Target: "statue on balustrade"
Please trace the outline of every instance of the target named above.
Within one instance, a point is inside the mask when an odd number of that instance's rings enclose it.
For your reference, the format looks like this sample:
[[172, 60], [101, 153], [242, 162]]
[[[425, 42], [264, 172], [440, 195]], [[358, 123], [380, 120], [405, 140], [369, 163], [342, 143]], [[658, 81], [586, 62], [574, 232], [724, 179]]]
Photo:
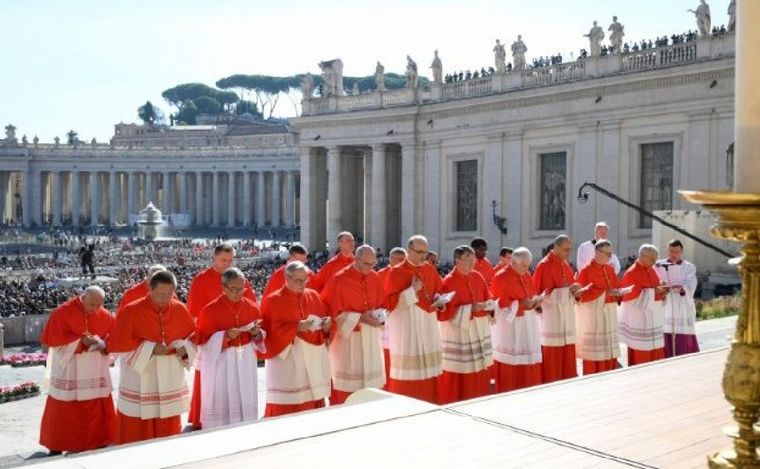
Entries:
[[385, 91], [384, 67], [378, 60], [376, 67], [374, 75], [375, 82], [377, 91]]
[[334, 60], [320, 62], [319, 66], [322, 72], [323, 81], [322, 94], [323, 97], [334, 96], [344, 96], [343, 81], [343, 62], [339, 59], [332, 59]]
[[308, 73], [304, 75], [301, 81], [301, 90], [304, 100], [308, 101], [313, 97], [314, 87], [314, 81], [312, 75]]
[[493, 49], [494, 55], [495, 64], [495, 68], [497, 73], [504, 73], [506, 69], [506, 53], [504, 45], [502, 45], [499, 39], [496, 39], [496, 44]]
[[705, 37], [710, 35], [711, 31], [711, 21], [709, 5], [706, 2], [706, 0], [700, 0], [700, 4], [698, 6], [696, 10], [687, 10], [695, 15], [700, 36]]
[[16, 127], [10, 124], [5, 127], [5, 144], [8, 146], [14, 146], [17, 144], [17, 140], [15, 130], [16, 132]]
[[518, 35], [517, 41], [516, 41], [511, 45], [511, 49], [514, 63], [513, 70], [520, 71], [525, 69], [525, 53], [527, 52], [527, 48], [525, 44], [522, 40], [522, 36]]
[[430, 67], [433, 72], [433, 81], [436, 83], [443, 83], [442, 76], [442, 63], [440, 57], [439, 59], [438, 50], [435, 50], [434, 54], [434, 58], [432, 63]]
[[729, 32], [735, 32], [736, 16], [736, 0], [731, 0], [728, 7], [727, 12], [729, 16], [729, 19], [727, 28]]
[[617, 16], [613, 16], [613, 21], [607, 30], [612, 32], [609, 37], [610, 41], [610, 47], [608, 52], [611, 54], [619, 54], [622, 52], [622, 48], [624, 33], [624, 26], [617, 21]]
[[589, 49], [590, 51], [591, 57], [597, 57], [601, 55], [601, 47], [605, 34], [602, 27], [598, 26], [597, 21], [593, 21], [593, 26], [588, 34], [584, 34], [584, 37], [588, 37], [590, 45]]
[[354, 95], [355, 96], [360, 94], [360, 90], [359, 87], [358, 82], [354, 82], [352, 89], [352, 95]]
[[407, 65], [405, 74], [406, 78], [406, 88], [416, 88], [418, 80], [418, 68], [416, 62], [407, 54]]

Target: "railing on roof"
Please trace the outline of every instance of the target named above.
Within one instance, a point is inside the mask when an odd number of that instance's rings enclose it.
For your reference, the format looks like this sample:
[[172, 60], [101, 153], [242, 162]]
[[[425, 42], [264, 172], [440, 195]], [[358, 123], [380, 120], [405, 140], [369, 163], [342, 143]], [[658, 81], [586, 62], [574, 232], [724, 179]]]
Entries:
[[356, 95], [315, 98], [303, 101], [303, 116], [329, 114], [404, 106], [469, 98], [516, 90], [528, 87], [547, 86], [581, 80], [693, 63], [700, 61], [735, 56], [735, 37], [733, 32], [666, 46], [662, 46], [615, 55], [581, 59], [574, 61], [506, 73], [489, 75], [462, 81], [443, 83], [431, 83], [429, 89], [418, 89], [405, 88], [380, 92], [374, 91]]

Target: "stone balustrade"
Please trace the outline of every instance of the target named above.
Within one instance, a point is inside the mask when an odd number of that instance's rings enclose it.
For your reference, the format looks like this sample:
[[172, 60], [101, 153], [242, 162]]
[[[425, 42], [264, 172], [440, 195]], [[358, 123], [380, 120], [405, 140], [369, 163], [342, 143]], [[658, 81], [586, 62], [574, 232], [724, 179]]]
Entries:
[[447, 101], [517, 90], [523, 88], [552, 85], [622, 73], [629, 73], [694, 63], [701, 61], [733, 57], [735, 53], [734, 33], [729, 33], [676, 44], [616, 55], [580, 59], [575, 61], [507, 73], [495, 74], [468, 80], [446, 83], [431, 83], [429, 88], [387, 90], [383, 92], [376, 91], [357, 95], [316, 98], [303, 101], [303, 116], [340, 113]]

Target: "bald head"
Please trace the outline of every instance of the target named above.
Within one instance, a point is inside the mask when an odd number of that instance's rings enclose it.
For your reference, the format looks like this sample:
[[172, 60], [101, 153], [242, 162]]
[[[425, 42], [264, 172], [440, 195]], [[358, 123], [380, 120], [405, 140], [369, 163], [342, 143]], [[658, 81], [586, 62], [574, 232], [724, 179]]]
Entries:
[[406, 258], [407, 254], [406, 250], [400, 247], [394, 247], [389, 254], [389, 262], [391, 266], [395, 266], [401, 264]]
[[572, 248], [572, 240], [567, 234], [561, 234], [556, 237], [554, 241], [552, 250], [555, 255], [562, 260], [567, 260], [571, 252]]
[[355, 253], [355, 267], [363, 274], [367, 274], [372, 271], [377, 263], [376, 254], [374, 248], [365, 244], [358, 248]]
[[407, 258], [412, 265], [423, 265], [426, 261], [428, 250], [428, 241], [423, 235], [414, 235], [408, 239], [408, 247]]
[[86, 313], [93, 313], [99, 309], [103, 305], [105, 298], [105, 293], [103, 289], [96, 285], [91, 285], [84, 290], [81, 296], [81, 300]]
[[353, 234], [347, 231], [345, 231], [338, 234], [337, 238], [337, 242], [338, 248], [341, 254], [345, 256], [350, 256], [354, 254], [355, 244], [355, 240]]

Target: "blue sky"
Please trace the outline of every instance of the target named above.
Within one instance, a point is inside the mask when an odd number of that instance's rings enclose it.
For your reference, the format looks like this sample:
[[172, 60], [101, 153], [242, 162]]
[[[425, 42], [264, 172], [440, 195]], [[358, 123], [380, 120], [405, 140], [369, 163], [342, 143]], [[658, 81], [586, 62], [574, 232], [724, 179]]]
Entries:
[[[137, 121], [136, 108], [149, 99], [167, 112], [174, 111], [160, 96], [162, 90], [180, 83], [201, 82], [212, 85], [220, 78], [236, 73], [286, 75], [307, 72], [318, 73], [318, 61], [341, 57], [345, 76], [370, 75], [379, 59], [390, 73], [404, 70], [406, 53], [418, 62], [421, 73], [428, 76], [434, 48], [439, 50], [445, 72], [492, 65], [494, 40], [498, 38], [509, 45], [521, 33], [528, 48], [527, 58], [561, 52], [566, 58], [589, 44], [582, 34], [587, 33], [595, 19], [606, 29], [614, 14], [625, 27], [626, 40], [639, 40], [697, 28], [694, 17], [685, 10], [696, 7], [699, 0], [543, 0], [331, 1], [327, 7], [324, 2], [296, 0], [259, 1], [246, 0], [0, 0], [0, 125], [15, 124], [19, 135], [37, 136], [46, 143], [74, 128], [83, 139], [109, 140], [115, 123]], [[726, 24], [728, 0], [709, 0], [714, 25]], [[288, 116], [294, 113], [292, 103], [282, 98], [274, 115]]]

